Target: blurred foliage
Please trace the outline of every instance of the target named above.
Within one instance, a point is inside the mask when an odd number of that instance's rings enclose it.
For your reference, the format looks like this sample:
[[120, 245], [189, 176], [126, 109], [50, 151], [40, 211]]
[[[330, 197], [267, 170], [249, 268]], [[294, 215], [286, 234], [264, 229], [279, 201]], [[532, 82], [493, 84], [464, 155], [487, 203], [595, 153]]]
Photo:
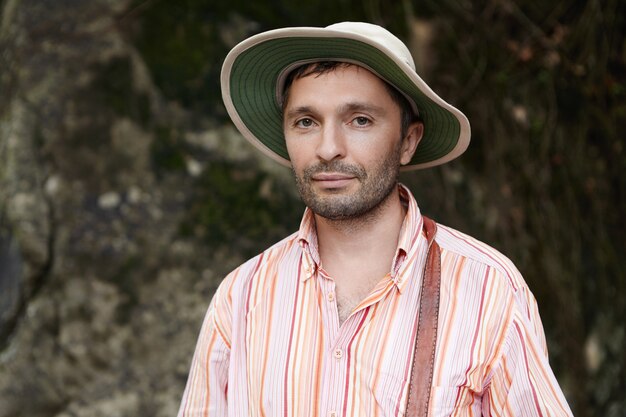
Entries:
[[155, 136], [151, 146], [151, 159], [154, 171], [159, 175], [172, 171], [184, 171], [186, 167], [185, 159], [186, 155], [185, 148], [180, 133], [174, 127], [168, 127], [160, 126], [155, 128]]
[[211, 245], [220, 244], [235, 248], [241, 254], [248, 257], [255, 255], [262, 249], [270, 245], [297, 230], [304, 206], [267, 174], [260, 174], [254, 165], [215, 160], [211, 162], [196, 182], [188, 216], [181, 226], [182, 235], [196, 235]]
[[304, 207], [293, 195], [267, 174], [259, 174], [259, 170], [254, 165], [221, 161], [212, 161], [195, 184], [195, 189], [188, 216], [181, 226], [181, 232], [185, 235], [197, 235], [210, 244], [223, 243], [235, 248], [241, 254], [248, 257], [255, 255], [262, 249], [290, 234], [298, 228]]
[[[136, 1], [120, 21], [147, 63], [153, 80], [167, 98], [202, 117], [208, 115], [218, 122], [228, 121], [221, 104], [219, 77], [221, 62], [230, 48], [250, 34], [280, 26], [321, 26], [343, 20], [365, 20], [383, 25], [405, 39], [429, 33], [429, 51], [423, 51], [428, 70], [423, 74], [435, 91], [465, 112], [472, 123], [472, 145], [461, 159], [442, 167], [402, 177], [416, 193], [424, 212], [492, 244], [514, 260], [537, 296], [546, 328], [554, 368], [568, 394], [575, 416], [620, 415], [624, 407], [625, 358], [626, 274], [620, 258], [626, 254], [624, 214], [626, 210], [626, 154], [620, 126], [626, 125], [626, 5], [621, 0], [548, 2], [499, 0], [471, 1], [436, 0], [384, 2], [380, 0], [318, 0], [302, 3], [280, 0], [181, 1], [150, 0]], [[189, 216], [180, 231], [241, 245], [247, 253], [261, 250], [270, 241], [296, 228], [302, 210], [288, 194], [259, 194], [268, 178], [255, 172], [253, 167], [213, 160], [197, 182]], [[184, 162], [176, 137], [167, 129], [158, 131], [153, 146], [153, 162], [167, 170], [182, 168]], [[594, 357], [593, 346], [600, 346], [600, 358]], [[123, 72], [123, 62], [110, 70]], [[113, 87], [123, 89], [123, 76]], [[124, 111], [124, 103], [114, 103], [114, 107]]]
[[91, 94], [97, 94], [99, 99], [104, 104], [106, 108], [112, 109], [117, 116], [126, 116], [136, 121], [143, 126], [147, 125], [151, 116], [150, 112], [149, 99], [147, 95], [134, 92], [133, 85], [133, 79], [131, 63], [128, 58], [117, 58], [112, 60], [98, 70], [98, 76], [92, 83], [90, 87]]

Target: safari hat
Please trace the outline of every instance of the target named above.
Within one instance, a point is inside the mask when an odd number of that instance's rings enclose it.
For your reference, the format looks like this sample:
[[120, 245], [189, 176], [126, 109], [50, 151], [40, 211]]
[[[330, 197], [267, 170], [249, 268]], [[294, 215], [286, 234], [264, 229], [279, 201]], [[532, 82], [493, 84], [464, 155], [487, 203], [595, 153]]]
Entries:
[[355, 22], [342, 22], [322, 28], [314, 27], [297, 27], [272, 30], [255, 35], [236, 45], [225, 58], [221, 74], [221, 88], [225, 106], [233, 122], [246, 139], [267, 155], [283, 165], [291, 166], [283, 133], [282, 118], [282, 97], [285, 80], [290, 71], [303, 64], [321, 61], [336, 61], [352, 63], [367, 69], [399, 90], [409, 101], [424, 124], [424, 135], [410, 163], [401, 169], [408, 170], [425, 168], [443, 164], [461, 155], [466, 149], [470, 140], [470, 125], [464, 114], [438, 96], [422, 79], [416, 72], [414, 62], [408, 49], [402, 41], [385, 29], [374, 24]]

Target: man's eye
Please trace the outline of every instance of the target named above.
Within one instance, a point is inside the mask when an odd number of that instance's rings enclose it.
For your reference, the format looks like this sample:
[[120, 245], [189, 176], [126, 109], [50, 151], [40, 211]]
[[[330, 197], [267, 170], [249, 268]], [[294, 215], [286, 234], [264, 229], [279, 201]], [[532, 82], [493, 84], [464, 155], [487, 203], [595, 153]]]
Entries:
[[311, 127], [313, 124], [313, 120], [309, 118], [304, 118], [302, 119], [301, 119], [296, 122], [296, 126], [306, 128]]
[[370, 122], [370, 121], [367, 117], [359, 116], [361, 117], [356, 117], [353, 121], [354, 124], [358, 126], [365, 126], [369, 124]]

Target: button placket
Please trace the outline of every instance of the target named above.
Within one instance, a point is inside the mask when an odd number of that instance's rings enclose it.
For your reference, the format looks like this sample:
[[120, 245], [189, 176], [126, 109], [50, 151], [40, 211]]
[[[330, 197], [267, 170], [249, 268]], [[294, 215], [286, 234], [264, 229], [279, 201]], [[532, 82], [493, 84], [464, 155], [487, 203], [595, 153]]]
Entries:
[[318, 274], [320, 305], [322, 309], [323, 319], [325, 324], [324, 327], [330, 337], [327, 339], [331, 347], [336, 342], [340, 326], [337, 309], [337, 298], [335, 290], [335, 284], [333, 280], [325, 274], [325, 273], [321, 267], [317, 272]]
[[313, 274], [315, 269], [312, 263], [307, 259], [305, 262], [304, 267], [304, 271], [307, 278], [311, 278]]

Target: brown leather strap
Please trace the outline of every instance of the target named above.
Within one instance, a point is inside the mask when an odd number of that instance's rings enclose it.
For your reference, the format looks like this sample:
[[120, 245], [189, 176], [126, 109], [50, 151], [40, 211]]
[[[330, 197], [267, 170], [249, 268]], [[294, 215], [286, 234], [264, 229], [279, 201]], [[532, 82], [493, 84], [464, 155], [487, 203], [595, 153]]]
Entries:
[[424, 229], [428, 242], [428, 253], [424, 272], [420, 299], [418, 324], [408, 396], [406, 416], [415, 417], [428, 417], [428, 412], [431, 387], [432, 383], [437, 333], [440, 292], [441, 276], [441, 254], [439, 246], [434, 239], [436, 232], [436, 223], [427, 217], [423, 217]]

